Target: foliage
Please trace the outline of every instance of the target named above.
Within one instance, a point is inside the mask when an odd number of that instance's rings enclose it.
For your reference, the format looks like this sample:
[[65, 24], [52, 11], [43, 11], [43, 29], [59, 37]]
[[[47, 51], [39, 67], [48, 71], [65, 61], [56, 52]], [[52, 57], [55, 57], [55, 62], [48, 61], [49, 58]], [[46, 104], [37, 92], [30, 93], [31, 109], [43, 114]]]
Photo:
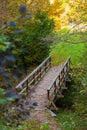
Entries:
[[75, 1], [77, 0], [73, 0], [69, 2], [70, 10], [68, 14], [69, 18], [69, 21], [72, 22], [80, 22], [85, 23], [86, 22], [87, 24], [87, 11], [86, 6], [87, 8], [87, 4], [86, 0], [80, 1], [82, 0], [79, 0]]
[[50, 130], [50, 127], [48, 122], [45, 123], [40, 126], [40, 130]]
[[86, 33], [82, 32], [83, 33], [69, 33], [68, 30], [63, 29], [62, 31], [59, 31], [56, 37], [57, 37], [54, 43], [51, 47], [50, 55], [51, 54], [53, 58], [53, 65], [57, 64], [61, 64], [60, 63], [65, 61], [69, 55], [71, 56], [71, 60], [73, 65], [79, 65], [81, 64], [80, 60], [81, 62], [80, 58], [81, 60], [82, 54], [83, 53], [85, 46], [84, 48], [84, 43], [86, 43]]
[[[7, 23], [8, 21], [8, 19], [13, 20], [19, 16], [18, 12], [20, 12], [21, 13], [19, 8], [19, 10], [17, 9], [21, 6], [22, 9], [20, 10], [23, 10], [23, 6], [26, 5], [27, 9], [24, 14], [22, 14], [23, 16], [26, 12], [27, 15], [27, 11], [33, 13], [31, 14], [35, 14], [37, 10], [41, 10], [41, 12], [48, 12], [48, 16], [49, 18], [53, 18], [56, 24], [54, 25], [56, 25], [55, 28], [56, 30], [60, 29], [62, 25], [61, 20], [61, 14], [65, 11], [67, 0], [53, 0], [53, 3], [51, 4], [50, 0], [38, 0], [40, 1], [36, 0], [18, 0], [20, 1], [14, 0], [16, 1], [1, 0], [0, 9], [1, 14], [2, 14], [3, 11], [3, 15], [1, 15], [0, 14], [0, 20], [1, 18], [0, 24]], [[4, 5], [6, 6], [3, 6]], [[62, 19], [63, 21], [63, 18]]]
[[64, 11], [64, 10], [66, 6], [65, 2], [63, 1], [58, 0], [54, 0], [54, 2], [50, 5], [50, 9], [48, 13], [49, 15], [49, 17], [53, 18], [55, 22], [55, 30], [59, 30], [61, 28], [62, 24], [60, 16]]
[[38, 122], [34, 120], [27, 120], [25, 121], [20, 125], [16, 126], [14, 126], [14, 125], [10, 127], [5, 125], [1, 122], [0, 125], [0, 130], [30, 130], [28, 129], [33, 130], [50, 130], [49, 126], [49, 122], [48, 124], [47, 122], [42, 124], [43, 125], [38, 124]]
[[7, 91], [10, 86], [11, 88], [12, 79], [11, 81], [10, 76], [12, 76], [14, 75], [10, 72], [12, 71], [13, 73], [13, 68], [15, 71], [14, 66], [14, 62], [16, 61], [16, 57], [15, 59], [14, 55], [12, 55], [12, 51], [15, 47], [10, 41], [9, 43], [8, 37], [1, 35], [0, 38], [0, 129], [6, 129], [6, 126], [3, 126], [4, 122], [3, 118], [5, 117], [3, 116], [7, 114], [5, 113], [7, 108], [6, 105], [9, 101], [10, 102], [15, 101], [11, 98], [7, 98], [5, 97], [6, 91]]
[[35, 13], [37, 9], [38, 10], [41, 10], [41, 12], [48, 12], [50, 7], [50, 1], [48, 0], [43, 1], [45, 0], [38, 0], [40, 1], [36, 0], [32, 1], [34, 0], [29, 1], [31, 2], [27, 2], [28, 8], [30, 12]]
[[[49, 55], [49, 41], [46, 40], [47, 35], [49, 35], [52, 31], [54, 27], [54, 23], [53, 20], [48, 18], [47, 13], [42, 13], [39, 11], [38, 10], [34, 17], [30, 20], [30, 19], [29, 17], [26, 21], [26, 15], [17, 21], [19, 22], [19, 23], [17, 27], [16, 28], [15, 32], [11, 32], [10, 36], [12, 41], [13, 42], [15, 43], [17, 52], [18, 52], [17, 55], [18, 62], [17, 63], [18, 66], [22, 66], [21, 65], [27, 68], [28, 67], [33, 64], [37, 64], [41, 63], [44, 59], [45, 58]], [[21, 29], [16, 29], [19, 28]], [[22, 25], [19, 25], [20, 24]]]
[[[80, 68], [76, 67], [78, 68], [73, 68], [72, 77], [74, 82], [70, 85], [69, 84], [69, 88], [73, 88], [72, 89], [73, 90], [68, 92], [70, 92], [70, 96], [69, 93], [65, 92], [67, 93], [67, 97], [65, 94], [65, 98], [67, 99], [63, 100], [62, 99], [60, 103], [60, 99], [59, 102], [61, 105], [63, 110], [65, 108], [68, 108], [68, 110], [65, 109], [65, 111], [60, 111], [62, 112], [58, 113], [58, 118], [60, 121], [62, 127], [66, 129], [64, 130], [86, 130], [87, 128], [87, 121], [86, 123], [87, 115], [87, 102], [86, 104], [87, 96], [87, 73], [86, 75], [87, 70], [85, 71], [84, 72], [83, 68]], [[69, 106], [71, 101], [72, 105], [71, 107]], [[70, 89], [68, 89], [70, 90], [72, 90]], [[69, 111], [70, 110], [72, 111]]]
[[18, 10], [19, 6], [24, 5], [26, 5], [26, 1], [24, 0], [17, 0], [13, 1], [5, 0], [0, 0], [0, 15], [1, 13], [0, 18], [1, 21], [0, 22], [1, 25], [8, 22], [8, 19], [14, 19], [14, 17], [17, 18]]
[[[2, 32], [2, 36], [0, 38], [1, 40], [0, 45], [0, 49], [2, 49], [4, 51], [2, 55], [1, 53], [1, 59], [3, 54], [4, 55], [5, 55], [3, 59], [7, 61], [9, 61], [9, 65], [8, 65], [11, 70], [11, 72], [15, 73], [15, 78], [16, 78], [20, 77], [22, 70], [26, 72], [26, 71], [30, 66], [31, 65], [35, 65], [41, 63], [44, 59], [45, 58], [49, 55], [49, 44], [48, 46], [49, 41], [46, 40], [48, 34], [49, 35], [51, 33], [54, 27], [54, 23], [52, 19], [49, 19], [47, 13], [41, 13], [39, 10], [32, 19], [32, 15], [30, 14], [26, 14], [26, 10], [27, 10], [25, 6], [20, 6], [19, 11], [21, 14], [19, 18], [14, 22], [15, 21], [9, 21], [8, 24], [5, 24], [1, 31]], [[7, 66], [6, 62], [5, 64], [4, 62], [5, 66]], [[9, 77], [12, 76], [12, 74], [10, 74]], [[21, 69], [21, 73], [20, 71], [19, 66]], [[2, 66], [3, 66], [3, 62], [2, 64], [1, 62]], [[2, 68], [0, 69], [1, 71], [2, 69]], [[2, 58], [1, 61], [2, 62]], [[10, 63], [11, 61], [11, 65]]]
[[15, 45], [10, 42], [9, 41], [7, 36], [2, 35], [1, 37], [0, 35], [0, 76], [1, 86], [0, 87], [4, 86], [7, 87], [10, 85], [10, 76], [11, 76], [13, 75], [9, 72], [14, 70], [13, 69], [13, 67], [15, 71], [14, 65], [15, 67], [15, 64], [14, 64], [16, 60], [16, 58], [12, 53], [12, 51], [15, 47]]
[[87, 128], [87, 124], [84, 120], [84, 119], [83, 115], [82, 117], [76, 113], [72, 111], [68, 110], [59, 110], [61, 111], [57, 113], [57, 116], [60, 122], [60, 126], [63, 127], [59, 130], [65, 129], [66, 130], [86, 130]]
[[4, 96], [5, 94], [4, 90], [0, 88], [0, 106], [2, 104], [3, 105], [7, 103], [7, 101]]

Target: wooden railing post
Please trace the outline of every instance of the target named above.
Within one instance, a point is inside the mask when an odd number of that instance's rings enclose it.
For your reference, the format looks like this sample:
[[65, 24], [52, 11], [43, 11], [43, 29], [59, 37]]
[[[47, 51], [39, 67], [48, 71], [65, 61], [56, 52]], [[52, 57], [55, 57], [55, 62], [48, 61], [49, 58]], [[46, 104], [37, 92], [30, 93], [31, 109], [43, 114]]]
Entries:
[[49, 97], [50, 93], [50, 90], [47, 90], [47, 99], [50, 100], [50, 95]]
[[40, 75], [39, 73], [41, 79], [41, 67], [40, 67], [39, 71]]
[[55, 87], [54, 92], [55, 95], [57, 89], [56, 82], [55, 80], [54, 85], [54, 89]]
[[49, 59], [49, 67], [51, 67], [51, 56]]
[[59, 81], [59, 85], [58, 83], [59, 89], [61, 88], [60, 78], [61, 80], [60, 76], [60, 74], [58, 77]]
[[46, 61], [45, 64], [45, 73], [47, 70], [47, 65], [46, 67], [47, 63]]

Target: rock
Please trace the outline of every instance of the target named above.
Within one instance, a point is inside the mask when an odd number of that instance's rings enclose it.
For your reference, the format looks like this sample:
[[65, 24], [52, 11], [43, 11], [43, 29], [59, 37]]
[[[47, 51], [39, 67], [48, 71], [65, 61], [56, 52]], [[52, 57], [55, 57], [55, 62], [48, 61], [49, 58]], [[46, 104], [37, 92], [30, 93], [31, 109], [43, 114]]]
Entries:
[[35, 108], [36, 105], [37, 107], [37, 102], [33, 102], [30, 104], [30, 108]]
[[37, 102], [32, 102], [33, 107], [34, 106], [37, 106]]

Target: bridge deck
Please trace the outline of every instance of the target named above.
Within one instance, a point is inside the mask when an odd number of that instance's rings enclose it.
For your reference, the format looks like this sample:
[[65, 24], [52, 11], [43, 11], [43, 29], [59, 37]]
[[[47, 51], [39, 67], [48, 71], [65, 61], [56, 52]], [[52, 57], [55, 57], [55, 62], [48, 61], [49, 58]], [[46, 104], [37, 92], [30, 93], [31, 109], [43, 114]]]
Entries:
[[53, 79], [58, 75], [58, 71], [59, 73], [62, 67], [62, 63], [60, 66], [51, 67], [50, 69], [42, 79], [35, 87], [35, 89], [33, 93], [31, 95], [31, 101], [33, 101], [37, 102], [36, 110], [37, 109], [43, 109], [48, 105], [47, 94], [47, 89], [53, 81]]

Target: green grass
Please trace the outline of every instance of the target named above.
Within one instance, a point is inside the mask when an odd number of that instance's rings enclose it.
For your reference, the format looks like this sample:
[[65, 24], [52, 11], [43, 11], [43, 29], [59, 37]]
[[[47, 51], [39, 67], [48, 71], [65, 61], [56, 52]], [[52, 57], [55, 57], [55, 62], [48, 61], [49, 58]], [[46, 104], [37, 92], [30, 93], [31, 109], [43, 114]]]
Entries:
[[71, 60], [73, 65], [75, 65], [75, 66], [80, 64], [81, 63], [80, 59], [81, 61], [80, 57], [81, 58], [84, 51], [84, 47], [85, 49], [84, 45], [87, 44], [87, 39], [86, 41], [87, 37], [87, 34], [83, 32], [70, 34], [69, 31], [70, 30], [64, 29], [60, 31], [56, 34], [56, 39], [58, 40], [55, 40], [53, 45], [51, 45], [50, 49], [50, 53], [52, 56], [52, 63], [53, 65], [57, 65], [66, 60], [68, 56], [71, 56]]
[[80, 64], [80, 57], [81, 57], [84, 50], [84, 44], [83, 43], [77, 44], [63, 43], [59, 43], [53, 46], [51, 46], [51, 50], [50, 54], [52, 55], [52, 59], [54, 59], [52, 61], [53, 65], [57, 65], [61, 63], [62, 62], [63, 62], [68, 58], [66, 57], [71, 56], [71, 60], [74, 65]]
[[84, 121], [84, 117], [80, 117], [79, 115], [73, 112], [68, 110], [63, 110], [65, 111], [59, 111], [59, 113], [57, 113], [58, 121], [59, 125], [60, 123], [61, 129], [59, 130], [86, 130], [87, 128], [87, 122]]
[[[62, 112], [57, 113], [57, 115], [61, 128], [62, 126], [61, 130], [62, 130], [62, 128], [65, 130], [74, 130], [75, 126], [76, 126], [75, 121], [74, 117], [75, 118], [74, 116], [76, 115], [72, 113], [68, 111], [69, 112], [63, 111], [64, 112], [60, 111]], [[78, 129], [77, 128], [77, 130], [78, 130]]]

